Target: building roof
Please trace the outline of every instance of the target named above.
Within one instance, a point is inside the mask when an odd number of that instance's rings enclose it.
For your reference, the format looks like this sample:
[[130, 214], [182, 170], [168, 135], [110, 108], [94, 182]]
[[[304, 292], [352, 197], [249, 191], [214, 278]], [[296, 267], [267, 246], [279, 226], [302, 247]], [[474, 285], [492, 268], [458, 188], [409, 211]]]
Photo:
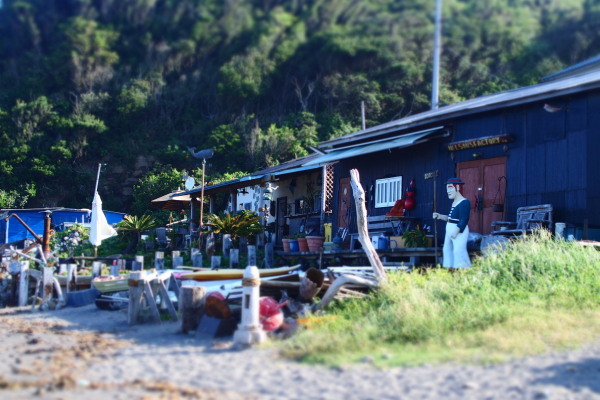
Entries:
[[[318, 165], [303, 166], [308, 162], [318, 157], [320, 154], [314, 153], [307, 156], [299, 158], [274, 166], [258, 171], [244, 177], [237, 179], [219, 183], [214, 185], [209, 185], [204, 187], [204, 191], [205, 195], [216, 194], [250, 186], [273, 180], [274, 177], [291, 177], [295, 175], [303, 174], [308, 171], [319, 168]], [[184, 192], [181, 192], [180, 195], [190, 194], [191, 195], [199, 195], [203, 188], [200, 186]]]

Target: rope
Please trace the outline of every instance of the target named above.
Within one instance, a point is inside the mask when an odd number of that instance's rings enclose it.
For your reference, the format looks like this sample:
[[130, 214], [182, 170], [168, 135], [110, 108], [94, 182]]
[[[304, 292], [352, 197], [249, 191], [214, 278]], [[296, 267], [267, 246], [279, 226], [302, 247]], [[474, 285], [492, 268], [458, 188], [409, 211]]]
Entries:
[[245, 287], [255, 287], [260, 286], [260, 278], [243, 278], [242, 281], [242, 286]]

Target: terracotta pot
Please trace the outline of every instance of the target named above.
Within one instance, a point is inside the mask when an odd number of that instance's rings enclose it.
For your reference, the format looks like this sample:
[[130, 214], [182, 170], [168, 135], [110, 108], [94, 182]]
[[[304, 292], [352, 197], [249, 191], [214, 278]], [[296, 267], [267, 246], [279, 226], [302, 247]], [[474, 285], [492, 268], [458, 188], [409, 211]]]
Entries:
[[324, 236], [307, 236], [306, 238], [307, 240], [309, 251], [320, 251], [323, 245], [324, 240]]
[[299, 251], [302, 252], [307, 252], [309, 251], [307, 239], [305, 238], [298, 238]]
[[289, 252], [290, 250], [289, 239], [282, 239], [283, 249], [284, 252]]

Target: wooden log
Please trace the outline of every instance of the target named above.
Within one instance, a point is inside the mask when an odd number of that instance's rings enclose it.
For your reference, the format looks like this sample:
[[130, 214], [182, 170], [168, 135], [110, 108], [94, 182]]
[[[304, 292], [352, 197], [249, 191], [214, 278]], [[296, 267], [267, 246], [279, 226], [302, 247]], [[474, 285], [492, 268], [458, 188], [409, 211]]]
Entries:
[[150, 310], [151, 315], [155, 322], [160, 323], [161, 321], [160, 314], [156, 302], [155, 296], [153, 291], [149, 280], [145, 279], [144, 278], [143, 283], [144, 290], [143, 290], [147, 305]]
[[328, 306], [344, 285], [349, 284], [355, 284], [360, 285], [371, 288], [376, 288], [379, 286], [379, 282], [351, 275], [342, 275], [333, 282], [329, 287], [326, 292], [321, 301], [313, 306], [313, 312], [323, 309]]
[[324, 280], [324, 276], [323, 272], [315, 268], [309, 268], [306, 273], [301, 279], [299, 291], [300, 297], [303, 301], [311, 301], [314, 297], [320, 290], [323, 284]]
[[129, 275], [129, 292], [128, 315], [128, 321], [129, 325], [133, 325], [137, 323], [140, 311], [142, 307], [143, 299], [142, 295], [144, 291], [142, 278], [143, 272], [134, 272], [132, 271]]
[[357, 227], [359, 236], [358, 238], [366, 254], [378, 280], [383, 282], [388, 279], [381, 261], [371, 242], [368, 232], [367, 215], [365, 203], [365, 193], [360, 183], [360, 177], [357, 169], [353, 169], [350, 171], [351, 179], [351, 184], [353, 191], [355, 201], [357, 218]]
[[288, 288], [292, 289], [296, 289], [300, 288], [301, 284], [301, 282], [291, 282], [283, 281], [265, 280], [261, 280], [261, 287], [270, 287], [286, 289]]
[[197, 329], [204, 310], [204, 301], [206, 293], [206, 288], [199, 286], [189, 286], [191, 287], [181, 286], [179, 293], [179, 310], [181, 317], [181, 329], [182, 333], [188, 333], [196, 330]]

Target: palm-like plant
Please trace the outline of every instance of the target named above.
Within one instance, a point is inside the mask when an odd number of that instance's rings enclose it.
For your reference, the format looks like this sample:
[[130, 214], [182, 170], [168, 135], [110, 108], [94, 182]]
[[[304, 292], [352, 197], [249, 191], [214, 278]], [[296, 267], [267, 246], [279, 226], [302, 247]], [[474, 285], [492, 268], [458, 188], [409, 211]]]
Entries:
[[117, 224], [118, 231], [129, 235], [131, 238], [130, 242], [124, 252], [127, 254], [133, 253], [137, 247], [140, 240], [142, 232], [153, 229], [157, 226], [156, 222], [151, 215], [135, 216], [126, 215], [122, 221]]
[[222, 214], [218, 215], [214, 214], [208, 214], [206, 217], [207, 221], [205, 225], [211, 228], [214, 233], [230, 234], [233, 245], [236, 246], [240, 237], [252, 237], [264, 231], [264, 227], [260, 224], [260, 217], [254, 212], [247, 210], [243, 210], [235, 214]]

